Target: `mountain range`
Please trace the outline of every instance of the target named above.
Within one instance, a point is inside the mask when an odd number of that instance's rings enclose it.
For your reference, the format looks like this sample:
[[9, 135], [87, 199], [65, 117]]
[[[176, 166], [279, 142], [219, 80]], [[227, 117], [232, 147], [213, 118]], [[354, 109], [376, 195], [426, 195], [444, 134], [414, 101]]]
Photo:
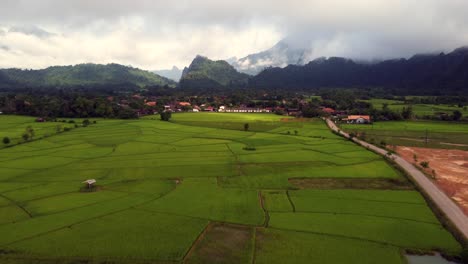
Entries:
[[336, 57], [316, 59], [302, 66], [298, 65], [290, 65], [284, 68], [274, 67], [266, 69], [249, 80], [249, 86], [259, 88], [274, 88], [307, 89], [323, 87], [381, 87], [407, 91], [408, 93], [417, 92], [446, 93], [468, 93], [468, 47], [462, 47], [449, 53], [429, 54], [416, 55], [408, 59], [402, 59], [386, 60], [378, 63], [370, 64], [358, 63], [349, 59]]
[[[135, 88], [147, 86], [161, 86], [178, 87], [182, 89], [215, 89], [248, 87], [253, 88], [270, 89], [275, 88], [284, 89], [305, 90], [326, 87], [334, 87], [347, 88], [362, 87], [373, 88], [377, 87], [402, 91], [407, 94], [419, 94], [423, 93], [440, 94], [468, 94], [468, 47], [462, 47], [448, 53], [426, 54], [415, 55], [410, 58], [395, 59], [372, 63], [364, 63], [341, 57], [319, 58], [305, 64], [308, 52], [298, 49], [292, 49], [284, 43], [280, 42], [270, 50], [251, 55], [230, 63], [239, 65], [243, 62], [251, 64], [243, 70], [259, 70], [260, 65], [269, 60], [279, 67], [268, 66], [255, 76], [251, 76], [237, 70], [234, 66], [223, 60], [214, 61], [202, 56], [196, 56], [190, 65], [182, 71], [179, 83], [155, 73], [127, 66], [116, 64], [81, 64], [73, 66], [55, 66], [40, 70], [0, 69], [0, 88], [70, 87], [106, 87], [110, 89], [120, 89]], [[176, 73], [181, 71], [175, 66], [171, 71]], [[284, 67], [285, 63], [293, 63]], [[178, 79], [175, 74], [172, 79]]]
[[39, 70], [5, 69], [0, 70], [0, 87], [60, 87], [83, 86], [102, 86], [106, 85], [123, 86], [127, 85], [140, 87], [147, 86], [176, 86], [176, 82], [151, 72], [127, 66], [116, 64], [109, 64], [105, 65], [97, 64], [81, 64], [73, 66], [54, 66]]

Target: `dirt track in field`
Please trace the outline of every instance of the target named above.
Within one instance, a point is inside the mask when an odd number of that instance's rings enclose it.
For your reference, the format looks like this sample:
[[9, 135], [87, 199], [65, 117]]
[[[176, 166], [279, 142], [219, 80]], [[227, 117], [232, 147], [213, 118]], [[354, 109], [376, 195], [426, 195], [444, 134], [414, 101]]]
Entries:
[[[396, 152], [408, 162], [416, 164], [422, 169], [419, 163], [423, 161], [429, 161], [429, 168], [423, 170], [429, 175], [433, 176], [433, 169], [435, 172], [435, 182], [443, 191], [460, 205], [460, 206], [468, 217], [468, 151], [443, 149], [437, 149], [413, 147], [400, 146], [396, 147]], [[416, 154], [417, 161], [413, 158]]]

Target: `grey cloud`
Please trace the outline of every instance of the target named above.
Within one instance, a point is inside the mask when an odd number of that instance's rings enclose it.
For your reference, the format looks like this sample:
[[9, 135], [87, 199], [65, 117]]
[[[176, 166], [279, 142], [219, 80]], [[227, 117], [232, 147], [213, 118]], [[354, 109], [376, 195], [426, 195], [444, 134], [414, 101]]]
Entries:
[[36, 26], [30, 25], [28, 26], [12, 26], [9, 30], [8, 32], [17, 33], [22, 33], [26, 35], [32, 35], [41, 38], [45, 38], [50, 37], [56, 35]]
[[6, 51], [10, 51], [10, 48], [8, 46], [0, 44], [0, 50]]
[[[49, 36], [49, 31], [56, 32], [58, 36], [73, 37], [80, 41], [84, 38], [89, 42], [99, 43], [108, 36], [115, 36], [116, 43], [123, 46], [119, 54], [108, 55], [139, 65], [149, 65], [148, 57], [143, 51], [153, 43], [158, 44], [173, 41], [163, 45], [171, 53], [164, 58], [153, 57], [154, 61], [160, 63], [173, 57], [179, 56], [178, 60], [164, 62], [165, 68], [174, 65], [183, 66], [181, 61], [188, 62], [191, 57], [199, 53], [206, 54], [209, 50], [219, 58], [242, 57], [255, 52], [250, 49], [219, 45], [219, 39], [231, 38], [235, 41], [235, 36], [250, 31], [255, 33], [243, 35], [244, 46], [255, 46], [262, 41], [263, 35], [256, 36], [255, 31], [260, 28], [273, 28], [293, 48], [307, 49], [309, 59], [324, 56], [342, 56], [360, 59], [374, 59], [400, 57], [406, 57], [419, 52], [446, 51], [468, 44], [468, 1], [458, 0], [340, 0], [290, 0], [286, 1], [272, 0], [246, 0], [230, 1], [208, 0], [180, 0], [176, 1], [158, 0], [64, 0], [3, 0], [0, 9], [0, 24], [16, 28], [20, 25], [35, 25], [34, 29], [22, 27], [14, 31], [45, 38]], [[101, 60], [103, 54], [93, 54], [86, 58]], [[279, 39], [270, 36], [271, 42], [265, 49], [273, 46]], [[6, 43], [16, 50], [14, 41]], [[143, 50], [138, 54], [130, 52], [139, 48]], [[142, 48], [142, 42], [149, 45]], [[81, 47], [77, 47], [75, 52], [79, 52]], [[2, 35], [0, 28], [0, 38], [9, 34]], [[202, 34], [209, 31], [209, 36]], [[58, 58], [61, 53], [53, 55]]]

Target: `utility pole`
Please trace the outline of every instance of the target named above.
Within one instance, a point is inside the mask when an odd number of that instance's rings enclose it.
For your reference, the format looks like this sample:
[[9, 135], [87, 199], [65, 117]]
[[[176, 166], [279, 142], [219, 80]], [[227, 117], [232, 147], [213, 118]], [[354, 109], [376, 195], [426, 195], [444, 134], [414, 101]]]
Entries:
[[426, 129], [425, 132], [425, 144], [427, 147], [428, 139], [428, 129]]

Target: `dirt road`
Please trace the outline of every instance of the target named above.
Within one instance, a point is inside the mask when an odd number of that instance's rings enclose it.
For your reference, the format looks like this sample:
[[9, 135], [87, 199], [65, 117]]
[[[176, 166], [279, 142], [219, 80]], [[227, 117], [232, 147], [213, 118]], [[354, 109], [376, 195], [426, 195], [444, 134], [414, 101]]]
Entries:
[[[456, 227], [465, 238], [468, 239], [468, 218], [458, 206], [442, 191], [429, 179], [420, 171], [410, 163], [397, 155], [393, 154], [391, 156], [397, 164], [407, 172], [414, 181], [418, 184], [437, 206]], [[386, 157], [388, 151], [353, 137], [353, 141], [354, 141], [362, 146], [370, 149]], [[326, 118], [327, 126], [334, 131], [338, 132], [345, 137], [349, 138], [348, 134], [342, 131], [330, 120]]]

